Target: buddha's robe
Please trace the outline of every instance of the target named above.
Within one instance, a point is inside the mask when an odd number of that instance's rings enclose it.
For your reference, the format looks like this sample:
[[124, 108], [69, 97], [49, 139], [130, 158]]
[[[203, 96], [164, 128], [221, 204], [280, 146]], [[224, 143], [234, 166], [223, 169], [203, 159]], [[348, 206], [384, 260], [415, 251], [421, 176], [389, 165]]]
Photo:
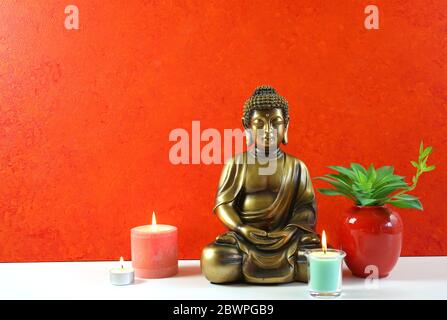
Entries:
[[[316, 214], [316, 205], [314, 192], [308, 171], [303, 162], [287, 154], [278, 161], [278, 165], [283, 165], [283, 173], [279, 190], [273, 203], [268, 207], [262, 210], [246, 212], [240, 210], [242, 206], [238, 204], [238, 199], [243, 192], [247, 170], [247, 153], [242, 153], [231, 159], [224, 167], [220, 181], [215, 203], [214, 211], [222, 205], [231, 203], [238, 213], [243, 224], [249, 225], [268, 232], [280, 231], [289, 226], [295, 226], [297, 230], [292, 238], [280, 248], [269, 249], [269, 245], [255, 245], [234, 231], [226, 232], [216, 238], [215, 245], [236, 247], [243, 257], [238, 257], [233, 254], [229, 255], [226, 261], [230, 264], [232, 259], [236, 261], [242, 261], [242, 279], [248, 282], [259, 283], [275, 283], [288, 282], [296, 280], [307, 281], [307, 265], [303, 254], [305, 249], [319, 247], [319, 238], [315, 232]], [[297, 270], [304, 267], [306, 270]]]

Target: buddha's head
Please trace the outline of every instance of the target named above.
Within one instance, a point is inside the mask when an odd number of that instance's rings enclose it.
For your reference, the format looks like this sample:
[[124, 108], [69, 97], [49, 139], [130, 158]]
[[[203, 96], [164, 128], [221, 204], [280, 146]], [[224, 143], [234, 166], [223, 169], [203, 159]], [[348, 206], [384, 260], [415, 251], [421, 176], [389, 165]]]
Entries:
[[256, 147], [267, 149], [277, 148], [282, 143], [287, 144], [287, 132], [289, 119], [288, 108], [288, 102], [282, 96], [278, 95], [275, 89], [270, 86], [258, 86], [255, 90], [252, 96], [245, 102], [242, 123], [248, 135], [247, 139], [256, 143]]

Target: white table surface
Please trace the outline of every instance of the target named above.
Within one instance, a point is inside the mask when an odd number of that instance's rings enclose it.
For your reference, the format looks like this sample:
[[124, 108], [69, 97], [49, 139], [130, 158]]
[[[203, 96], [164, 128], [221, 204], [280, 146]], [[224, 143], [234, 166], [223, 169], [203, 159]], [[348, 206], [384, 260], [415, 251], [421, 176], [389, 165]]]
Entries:
[[[206, 299], [215, 300], [238, 299], [268, 300], [273, 299], [315, 299], [308, 295], [306, 283], [294, 283], [279, 285], [250, 285], [246, 284], [216, 285], [210, 284], [200, 273], [199, 260], [182, 260], [179, 264], [179, 274], [174, 277], [163, 279], [136, 279], [135, 284], [121, 287], [111, 285], [109, 281], [109, 269], [117, 266], [118, 262], [61, 262], [39, 263], [0, 263], [0, 299], [160, 299], [183, 300]], [[447, 299], [447, 257], [402, 257], [389, 277], [380, 280], [376, 283], [367, 282], [363, 279], [353, 277], [347, 269], [344, 273], [342, 296], [336, 299]], [[124, 263], [130, 267], [130, 262]]]

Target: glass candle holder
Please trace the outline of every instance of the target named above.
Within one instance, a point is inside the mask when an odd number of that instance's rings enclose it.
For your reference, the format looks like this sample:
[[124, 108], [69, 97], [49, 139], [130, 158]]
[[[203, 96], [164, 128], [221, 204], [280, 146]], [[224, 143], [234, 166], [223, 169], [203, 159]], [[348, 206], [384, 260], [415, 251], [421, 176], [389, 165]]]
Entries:
[[343, 260], [346, 255], [344, 251], [332, 249], [328, 249], [325, 253], [322, 249], [315, 249], [311, 250], [307, 250], [305, 253], [308, 265], [308, 289], [311, 296], [316, 297], [336, 297], [340, 296], [342, 289], [342, 266]]

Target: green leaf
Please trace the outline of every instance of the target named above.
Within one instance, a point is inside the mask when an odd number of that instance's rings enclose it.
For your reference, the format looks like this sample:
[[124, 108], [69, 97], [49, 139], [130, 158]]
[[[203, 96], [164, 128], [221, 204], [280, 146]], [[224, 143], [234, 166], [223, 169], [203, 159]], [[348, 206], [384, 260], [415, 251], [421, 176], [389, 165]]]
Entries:
[[374, 188], [374, 193], [379, 193], [384, 189], [392, 187], [397, 189], [402, 188], [402, 189], [406, 189], [408, 188], [408, 184], [402, 179], [398, 179], [400, 180], [394, 180], [387, 182], [389, 183], [384, 184], [377, 188]]
[[379, 183], [375, 183], [374, 186], [375, 189], [378, 189], [387, 185], [395, 183], [404, 182], [404, 178], [403, 176], [393, 175], [388, 175], [384, 177], [383, 177]]
[[386, 175], [393, 174], [394, 172], [394, 167], [390, 166], [385, 166], [381, 167], [376, 170], [379, 177], [380, 175], [381, 177]]
[[352, 191], [351, 187], [343, 182], [344, 181], [336, 180], [326, 177], [319, 177], [315, 179], [326, 181], [329, 183], [334, 186], [336, 190], [350, 197], [351, 197]]
[[393, 174], [394, 168], [391, 166], [385, 166], [378, 168], [376, 171], [377, 176], [375, 181], [374, 183], [374, 187], [378, 187], [386, 177], [394, 175]]
[[329, 168], [342, 174], [347, 176], [348, 177], [352, 180], [356, 180], [356, 174], [351, 170], [350, 169], [339, 166], [330, 166], [327, 168]]
[[417, 197], [407, 194], [403, 194], [392, 198], [385, 202], [400, 208], [410, 208], [414, 209], [423, 210], [422, 204], [421, 203]]
[[433, 148], [430, 146], [428, 147], [423, 151], [422, 156], [423, 158], [429, 156], [432, 152]]
[[335, 196], [340, 195], [345, 196], [344, 194], [336, 190], [332, 189], [318, 188], [320, 189], [316, 189], [321, 193], [329, 196]]
[[420, 164], [420, 169], [424, 169], [426, 166], [426, 165], [428, 158], [426, 158], [428, 157], [424, 158]]
[[437, 167], [434, 165], [433, 165], [426, 167], [424, 170], [424, 172], [428, 172], [432, 171]]
[[359, 199], [360, 204], [363, 206], [367, 206], [376, 205], [377, 199], [370, 199], [362, 198], [364, 199]]
[[415, 161], [411, 161], [411, 163], [415, 168], [419, 168], [419, 164]]
[[325, 176], [335, 179], [339, 181], [343, 181], [346, 185], [350, 187], [352, 183], [352, 180], [348, 177], [345, 175], [337, 174], [333, 174], [329, 173], [331, 174], [326, 174]]
[[353, 186], [353, 193], [357, 198], [362, 197], [370, 197], [370, 190], [367, 189], [361, 186], [361, 185], [356, 184], [354, 185]]
[[376, 199], [380, 199], [385, 197], [399, 189], [407, 189], [409, 188], [407, 184], [402, 181], [400, 182], [386, 185], [380, 188], [375, 190], [372, 194], [372, 197]]
[[367, 171], [366, 170], [363, 166], [357, 163], [351, 163], [351, 168], [355, 171], [363, 173], [366, 177], [367, 174]]
[[376, 171], [373, 164], [371, 164], [367, 171], [368, 181], [369, 182], [373, 184], [376, 181], [377, 175]]
[[362, 173], [364, 172], [357, 171], [358, 179], [361, 184], [364, 185], [368, 182], [368, 178], [367, 178], [366, 174]]
[[340, 188], [348, 190], [351, 190], [351, 185], [346, 183], [343, 179], [329, 177], [325, 176], [326, 177], [321, 177], [317, 179], [325, 181], [329, 183], [330, 183], [335, 186], [340, 186]]
[[419, 149], [419, 154], [422, 155], [424, 149], [423, 145], [423, 141], [421, 141]]

